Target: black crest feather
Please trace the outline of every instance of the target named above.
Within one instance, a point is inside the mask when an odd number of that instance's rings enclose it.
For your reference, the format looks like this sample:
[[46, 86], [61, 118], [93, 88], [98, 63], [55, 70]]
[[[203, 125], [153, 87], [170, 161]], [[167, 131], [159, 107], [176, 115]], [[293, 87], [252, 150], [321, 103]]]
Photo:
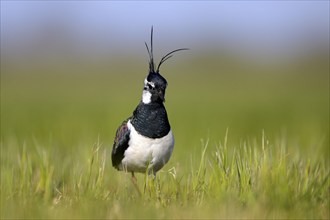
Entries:
[[172, 51], [163, 56], [160, 61], [157, 67], [156, 71], [155, 72], [155, 67], [153, 55], [153, 27], [151, 27], [151, 34], [150, 45], [150, 49], [145, 41], [145, 46], [146, 46], [149, 57], [149, 73], [158, 73], [159, 75], [159, 71], [160, 67], [164, 62], [172, 57], [174, 53], [179, 52], [177, 51], [189, 50], [189, 48], [180, 48]]

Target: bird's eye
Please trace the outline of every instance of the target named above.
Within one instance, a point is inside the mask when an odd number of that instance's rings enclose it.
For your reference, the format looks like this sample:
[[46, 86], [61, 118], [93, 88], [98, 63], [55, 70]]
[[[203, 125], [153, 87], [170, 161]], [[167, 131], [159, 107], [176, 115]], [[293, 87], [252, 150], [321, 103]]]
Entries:
[[151, 90], [153, 90], [153, 89], [152, 85], [148, 84], [148, 88]]

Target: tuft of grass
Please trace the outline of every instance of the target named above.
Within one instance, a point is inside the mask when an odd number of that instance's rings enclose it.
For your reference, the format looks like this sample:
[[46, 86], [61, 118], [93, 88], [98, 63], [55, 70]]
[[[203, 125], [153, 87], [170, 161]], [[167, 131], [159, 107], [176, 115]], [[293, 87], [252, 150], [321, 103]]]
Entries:
[[[222, 143], [212, 145], [208, 141], [202, 141], [202, 151], [197, 161], [191, 161], [191, 167], [185, 170], [177, 171], [178, 167], [166, 167], [154, 177], [147, 174], [138, 175], [140, 188], [144, 190], [141, 198], [129, 181], [130, 174], [114, 172], [108, 163], [107, 152], [101, 143], [99, 139], [83, 157], [73, 161], [70, 165], [87, 161], [81, 169], [71, 165], [62, 175], [55, 175], [61, 166], [56, 166], [55, 160], [50, 151], [36, 147], [34, 152], [29, 152], [25, 144], [17, 156], [17, 161], [11, 161], [10, 167], [3, 159], [1, 166], [1, 218], [80, 218], [84, 217], [113, 218], [133, 218], [137, 217], [166, 218], [194, 217], [201, 218], [318, 218], [328, 219], [329, 215], [329, 204], [330, 174], [329, 167], [322, 161], [312, 163], [309, 159], [296, 158], [287, 153], [287, 147], [282, 140], [277, 144], [271, 143], [263, 132], [261, 138], [251, 142], [245, 141], [235, 147], [228, 144], [228, 129]], [[65, 177], [67, 171], [70, 177]], [[131, 212], [126, 212], [127, 207]]]

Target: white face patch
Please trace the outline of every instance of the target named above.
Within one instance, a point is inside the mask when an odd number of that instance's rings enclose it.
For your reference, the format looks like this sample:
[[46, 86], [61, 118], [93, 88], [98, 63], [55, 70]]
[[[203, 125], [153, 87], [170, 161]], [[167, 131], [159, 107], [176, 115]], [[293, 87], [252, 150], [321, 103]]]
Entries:
[[145, 90], [143, 90], [142, 98], [142, 102], [145, 104], [149, 104], [151, 101], [151, 96], [152, 96], [150, 92]]
[[145, 78], [144, 83], [145, 86], [150, 85], [154, 88], [155, 86], [156, 85], [152, 82], [147, 81], [147, 78], [146, 80]]

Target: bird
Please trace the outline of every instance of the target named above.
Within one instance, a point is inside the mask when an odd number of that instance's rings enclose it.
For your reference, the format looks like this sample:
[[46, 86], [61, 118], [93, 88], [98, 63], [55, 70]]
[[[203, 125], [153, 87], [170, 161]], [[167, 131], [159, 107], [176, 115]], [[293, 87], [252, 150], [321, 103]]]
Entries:
[[172, 57], [174, 53], [184, 50], [188, 50], [188, 48], [182, 48], [171, 51], [162, 57], [157, 67], [155, 66], [153, 52], [153, 27], [151, 27], [151, 32], [150, 49], [146, 41], [145, 44], [149, 57], [149, 69], [147, 77], [144, 79], [144, 83], [141, 100], [135, 109], [132, 115], [122, 122], [116, 132], [112, 150], [111, 158], [113, 167], [120, 171], [129, 172], [132, 174], [132, 182], [137, 188], [137, 180], [134, 173], [147, 173], [154, 176], [169, 160], [172, 154], [174, 146], [174, 136], [169, 121], [166, 109], [164, 105], [166, 89], [168, 85], [167, 81], [159, 72], [161, 65], [167, 60]]

